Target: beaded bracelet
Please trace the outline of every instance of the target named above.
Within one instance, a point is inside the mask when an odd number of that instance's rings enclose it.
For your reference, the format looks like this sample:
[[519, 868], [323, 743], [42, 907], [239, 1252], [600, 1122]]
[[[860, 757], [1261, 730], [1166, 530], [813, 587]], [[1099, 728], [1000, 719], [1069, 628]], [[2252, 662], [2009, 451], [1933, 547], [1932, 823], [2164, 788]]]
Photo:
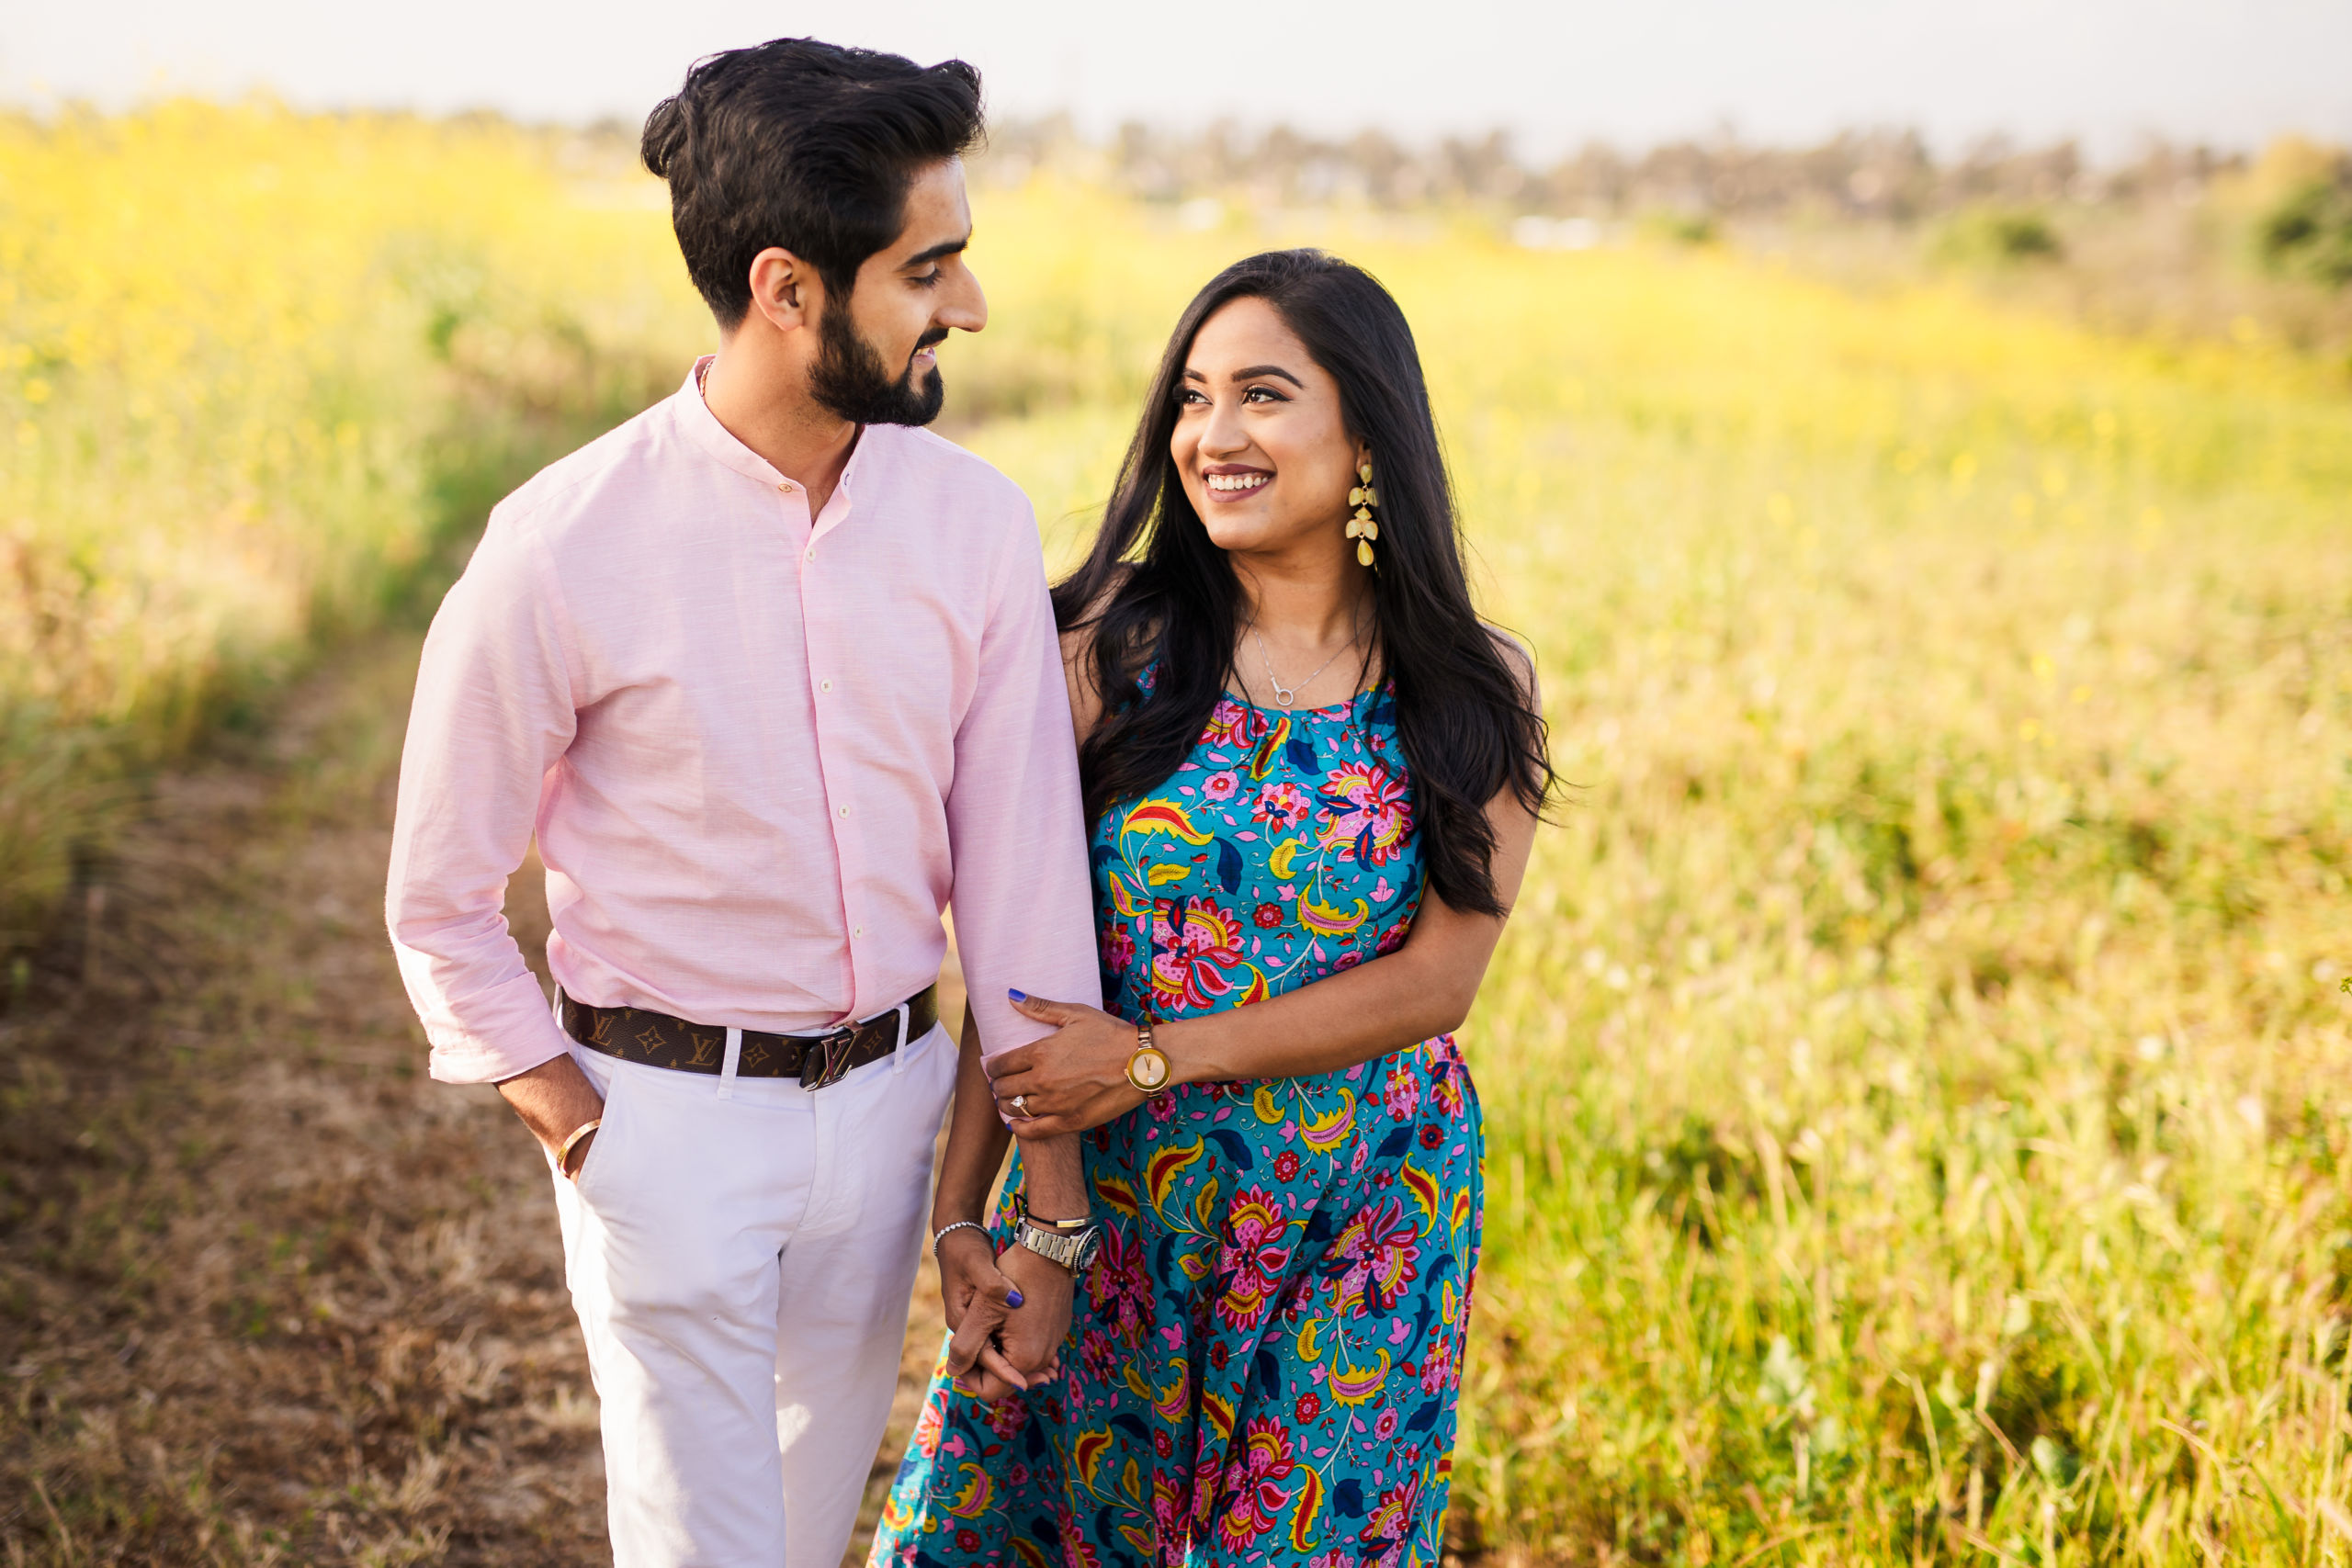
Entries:
[[957, 1230], [968, 1228], [979, 1232], [986, 1237], [986, 1227], [978, 1222], [960, 1221], [952, 1223], [937, 1231], [933, 1238], [933, 1254], [936, 1258], [940, 1244], [946, 1235]]

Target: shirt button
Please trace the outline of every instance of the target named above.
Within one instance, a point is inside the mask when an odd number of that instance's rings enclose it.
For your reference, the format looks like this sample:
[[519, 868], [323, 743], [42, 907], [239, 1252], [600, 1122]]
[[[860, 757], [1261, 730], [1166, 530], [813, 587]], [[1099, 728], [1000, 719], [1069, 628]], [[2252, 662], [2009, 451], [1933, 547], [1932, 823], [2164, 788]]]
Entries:
[[858, 937], [862, 937], [863, 933], [863, 927], [860, 925], [853, 928], [853, 935]]
[[832, 689], [833, 684], [829, 679], [820, 682], [820, 691], [830, 693]]
[[843, 818], [847, 818], [850, 814], [850, 807], [845, 805], [839, 807], [838, 815]]
[[808, 560], [813, 561], [816, 553], [812, 545], [806, 552], [805, 558]]

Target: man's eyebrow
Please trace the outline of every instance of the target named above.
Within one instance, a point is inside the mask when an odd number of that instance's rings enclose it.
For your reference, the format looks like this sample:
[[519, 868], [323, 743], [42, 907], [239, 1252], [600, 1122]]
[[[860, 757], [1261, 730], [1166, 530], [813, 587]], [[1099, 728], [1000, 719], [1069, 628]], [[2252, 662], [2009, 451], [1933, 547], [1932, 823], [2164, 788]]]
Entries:
[[924, 265], [950, 255], [961, 253], [968, 247], [971, 236], [968, 232], [963, 236], [943, 243], [913, 254], [900, 264], [901, 269]]

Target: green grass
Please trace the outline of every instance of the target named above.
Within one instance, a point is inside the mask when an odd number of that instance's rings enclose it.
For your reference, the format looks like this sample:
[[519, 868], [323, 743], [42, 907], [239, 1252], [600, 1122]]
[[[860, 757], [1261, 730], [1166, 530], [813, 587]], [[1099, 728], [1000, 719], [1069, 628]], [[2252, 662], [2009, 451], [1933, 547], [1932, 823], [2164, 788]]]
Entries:
[[[1069, 560], [1106, 490], [1144, 376], [1183, 299], [1225, 261], [1279, 240], [1329, 243], [1392, 284], [1421, 338], [1488, 611], [1536, 646], [1560, 768], [1572, 780], [1465, 1039], [1489, 1115], [1491, 1199], [1455, 1494], [1459, 1539], [1519, 1559], [1703, 1563], [1948, 1562], [2316, 1563], [2352, 1557], [2346, 1341], [2352, 1316], [2346, 884], [2352, 829], [2352, 388], [2256, 333], [2224, 345], [2113, 339], [1927, 283], [1843, 293], [1722, 245], [1526, 254], [1466, 219], [1307, 217], [1201, 233], [1083, 188], [981, 192], [975, 254], [996, 319], [945, 356], [959, 434], [1031, 489], [1057, 559]], [[434, 538], [573, 431], [666, 387], [704, 338], [643, 187], [602, 174], [584, 199], [560, 147], [397, 125], [189, 114], [10, 142], [17, 212], [38, 186], [50, 216], [0, 234], [17, 450], [0, 475], [17, 575], [69, 612], [0, 626], [0, 881], [23, 902], [63, 881], [88, 742], [159, 758], [315, 642], [408, 592]], [[201, 267], [79, 294], [73, 263], [140, 215], [85, 194], [128, 187], [166, 216], [191, 168], [217, 172], [214, 209], [251, 220], [253, 191], [300, 187], [263, 310], [183, 344], [167, 304], [198, 274], [232, 299], [248, 257], [225, 217]], [[339, 207], [343, 162], [373, 159], [375, 206]], [[318, 280], [370, 279], [365, 321]]]
[[[1634, 252], [1530, 257], [1476, 237], [1339, 233], [1329, 240], [1392, 283], [1423, 343], [1490, 612], [1537, 647], [1560, 768], [1577, 785], [1548, 832], [1465, 1040], [1488, 1114], [1490, 1214], [1455, 1492], [1463, 1538], [1522, 1557], [1673, 1562], [2319, 1562], [2352, 1555], [2346, 1447], [2352, 1216], [2346, 1182], [2352, 833], [2352, 405], [2340, 378], [2278, 353], [2113, 341], [1930, 286], [1856, 299], [1735, 255]], [[1123, 386], [978, 431], [973, 443], [1032, 487], [1057, 548], [1072, 548], [1127, 430], [1141, 347]], [[1094, 211], [1071, 271], [1118, 277], [1130, 244], [1189, 281], [1258, 237], [1190, 238]], [[1117, 342], [1099, 297], [1001, 310], [990, 352], [1012, 358], [1024, 340]], [[1130, 295], [1136, 315], [1171, 321], [1180, 295], [1150, 272]]]

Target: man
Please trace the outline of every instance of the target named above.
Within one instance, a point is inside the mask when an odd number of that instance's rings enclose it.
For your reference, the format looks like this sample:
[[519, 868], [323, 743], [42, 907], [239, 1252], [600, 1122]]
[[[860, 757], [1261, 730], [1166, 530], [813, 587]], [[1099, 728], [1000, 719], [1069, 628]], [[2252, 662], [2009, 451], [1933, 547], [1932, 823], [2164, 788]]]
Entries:
[[[939, 342], [985, 325], [959, 159], [981, 129], [977, 73], [800, 39], [707, 58], [646, 123], [644, 159], [671, 186], [675, 233], [723, 340], [672, 398], [540, 474], [503, 502], [426, 640], [401, 776], [387, 918], [439, 1079], [495, 1083], [549, 1155], [572, 1290], [602, 1405], [611, 1534], [619, 1568], [692, 1563], [833, 1568], [845, 1546], [892, 1396], [934, 1144], [957, 1061], [933, 999], [951, 898], [981, 1041], [997, 1052], [1046, 1033], [1006, 1002], [1015, 986], [1058, 997], [1097, 994], [1080, 807], [1067, 699], [1033, 513], [1018, 489], [985, 464], [921, 429], [940, 409]], [[976, 1303], [958, 1332], [957, 1358], [1010, 1384], [1049, 1366], [1065, 1330], [1086, 1204], [1072, 1140], [1025, 1147], [1029, 1207], [1062, 1230], [1005, 1252], [994, 1300]], [[554, 1017], [501, 917], [503, 887], [536, 832], [548, 872]]]

